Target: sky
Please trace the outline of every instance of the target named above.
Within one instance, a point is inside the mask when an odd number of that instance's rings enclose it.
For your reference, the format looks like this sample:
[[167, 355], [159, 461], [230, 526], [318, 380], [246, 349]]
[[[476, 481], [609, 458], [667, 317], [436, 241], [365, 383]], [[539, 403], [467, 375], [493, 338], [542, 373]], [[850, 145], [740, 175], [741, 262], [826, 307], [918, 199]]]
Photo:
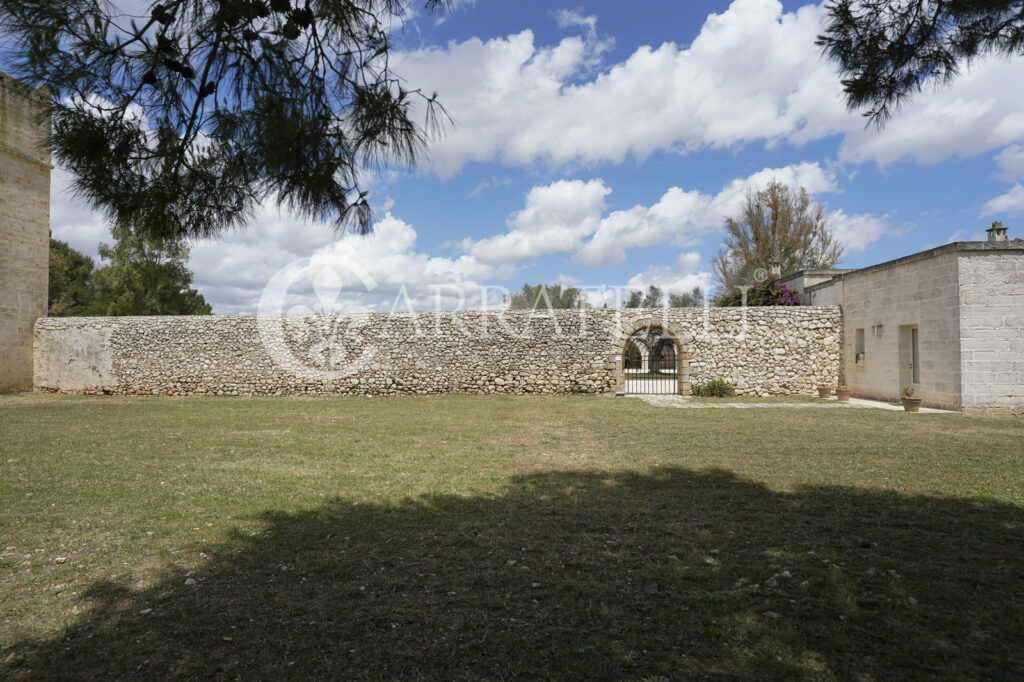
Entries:
[[[339, 234], [326, 225], [302, 221], [268, 201], [248, 228], [193, 243], [189, 262], [196, 287], [220, 314], [255, 313], [275, 285], [307, 292], [295, 299], [312, 311], [424, 310], [495, 306], [504, 290], [516, 290], [524, 283], [564, 283], [588, 287], [592, 303], [611, 302], [607, 292], [659, 286], [671, 292], [714, 287], [710, 260], [723, 241], [723, 217], [737, 213], [746, 191], [776, 180], [805, 188], [824, 209], [846, 251], [840, 267], [863, 267], [952, 241], [981, 240], [993, 219], [1009, 225], [1011, 237], [1024, 235], [1024, 60], [993, 58], [977, 62], [950, 86], [921, 93], [880, 131], [865, 128], [865, 118], [844, 106], [838, 76], [813, 43], [825, 16], [821, 5], [771, 0], [552, 3], [529, 0], [460, 0], [444, 18], [417, 13], [395, 30], [392, 68], [409, 86], [436, 93], [453, 120], [416, 169], [390, 169], [367, 179], [376, 218], [371, 236]], [[91, 255], [109, 236], [109, 224], [69, 193], [69, 176], [57, 167], [50, 190], [52, 235]]]

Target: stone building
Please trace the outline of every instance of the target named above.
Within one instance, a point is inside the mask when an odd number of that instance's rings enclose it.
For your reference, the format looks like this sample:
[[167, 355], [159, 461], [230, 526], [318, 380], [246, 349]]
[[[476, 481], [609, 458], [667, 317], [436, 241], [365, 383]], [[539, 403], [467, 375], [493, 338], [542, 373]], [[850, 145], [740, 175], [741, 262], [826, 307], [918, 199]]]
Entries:
[[911, 387], [924, 405], [972, 412], [989, 411], [1024, 413], [1024, 240], [1010, 240], [1002, 223], [993, 223], [986, 242], [956, 242], [857, 270], [796, 272], [781, 281], [800, 294], [804, 304], [818, 306], [839, 305], [842, 310], [844, 336], [842, 347], [844, 380], [855, 396], [896, 401], [905, 387]]
[[46, 314], [48, 293], [50, 156], [43, 144], [49, 125], [38, 117], [47, 101], [45, 93], [28, 90], [6, 74], [0, 73], [0, 392], [32, 388], [33, 354], [33, 322]]

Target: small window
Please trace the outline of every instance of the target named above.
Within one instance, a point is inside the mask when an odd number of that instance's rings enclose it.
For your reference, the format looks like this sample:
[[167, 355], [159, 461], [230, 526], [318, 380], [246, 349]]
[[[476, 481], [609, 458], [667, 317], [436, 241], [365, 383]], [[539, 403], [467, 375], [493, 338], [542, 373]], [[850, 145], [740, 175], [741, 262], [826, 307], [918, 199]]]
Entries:
[[857, 328], [855, 332], [855, 363], [863, 363], [865, 354], [865, 332], [864, 328]]

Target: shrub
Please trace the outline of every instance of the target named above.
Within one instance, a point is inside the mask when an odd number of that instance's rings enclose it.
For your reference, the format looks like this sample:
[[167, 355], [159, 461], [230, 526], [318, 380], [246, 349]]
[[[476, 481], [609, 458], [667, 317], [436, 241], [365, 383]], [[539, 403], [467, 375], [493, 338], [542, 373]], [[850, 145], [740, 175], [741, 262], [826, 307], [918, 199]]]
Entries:
[[[754, 286], [747, 291], [747, 306], [802, 306], [798, 293], [792, 291], [778, 281], [769, 281]], [[737, 307], [742, 305], [742, 291], [734, 290], [719, 297], [716, 302], [719, 306], [730, 307]]]
[[694, 384], [691, 388], [693, 396], [708, 397], [727, 397], [736, 395], [734, 389], [731, 384], [721, 379], [713, 379], [703, 384]]

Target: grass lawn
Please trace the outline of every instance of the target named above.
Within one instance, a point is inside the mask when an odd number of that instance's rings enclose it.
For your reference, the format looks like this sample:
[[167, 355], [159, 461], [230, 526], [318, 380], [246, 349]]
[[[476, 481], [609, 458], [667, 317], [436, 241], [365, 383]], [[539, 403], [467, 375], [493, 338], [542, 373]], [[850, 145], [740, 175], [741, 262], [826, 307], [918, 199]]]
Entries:
[[958, 678], [1021, 679], [1024, 671], [1024, 421], [847, 409], [688, 410], [656, 408], [638, 400], [582, 397], [444, 397], [377, 399], [80, 398], [25, 395], [0, 397], [0, 676], [19, 678], [559, 678], [676, 679], [703, 677], [854, 679]]

